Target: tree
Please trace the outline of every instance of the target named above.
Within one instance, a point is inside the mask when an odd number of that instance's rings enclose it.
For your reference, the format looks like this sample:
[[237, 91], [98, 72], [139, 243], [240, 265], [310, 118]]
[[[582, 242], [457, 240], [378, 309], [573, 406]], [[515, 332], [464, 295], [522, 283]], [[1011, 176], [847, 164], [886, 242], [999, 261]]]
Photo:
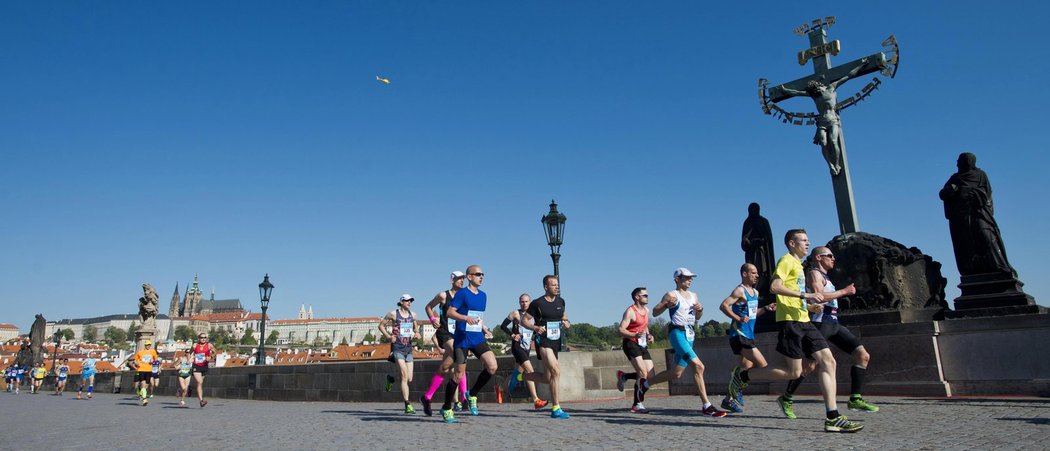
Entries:
[[226, 345], [233, 342], [233, 340], [229, 332], [226, 329], [220, 328], [218, 329], [212, 329], [209, 333], [209, 340], [213, 345], [217, 347]]
[[277, 341], [279, 338], [279, 332], [277, 331], [271, 331], [271, 332], [266, 339], [265, 344], [268, 345], [276, 345]]
[[68, 341], [74, 339], [75, 335], [74, 331], [70, 328], [66, 328], [61, 330], [62, 335], [64, 339], [64, 340]]
[[175, 340], [179, 341], [190, 342], [195, 341], [196, 331], [187, 325], [181, 325], [177, 326], [174, 332], [174, 336]]
[[135, 337], [135, 333], [140, 329], [140, 326], [136, 325], [133, 321], [129, 326], [129, 327], [127, 331], [127, 337]]
[[84, 327], [82, 334], [82, 340], [86, 342], [93, 342], [97, 340], [97, 329], [93, 326], [88, 325]]
[[343, 336], [340, 342], [340, 345], [344, 346], [348, 346], [349, 344], [345, 336]]
[[103, 335], [106, 341], [108, 341], [111, 346], [118, 349], [122, 349], [126, 348], [128, 339], [127, 332], [124, 330], [110, 325], [105, 331]]
[[239, 343], [242, 345], [249, 345], [253, 346], [258, 344], [258, 341], [254, 337], [254, 330], [249, 327], [241, 338]]
[[375, 343], [376, 339], [374, 335], [370, 332], [368, 332], [363, 338], [363, 342], [371, 343]]

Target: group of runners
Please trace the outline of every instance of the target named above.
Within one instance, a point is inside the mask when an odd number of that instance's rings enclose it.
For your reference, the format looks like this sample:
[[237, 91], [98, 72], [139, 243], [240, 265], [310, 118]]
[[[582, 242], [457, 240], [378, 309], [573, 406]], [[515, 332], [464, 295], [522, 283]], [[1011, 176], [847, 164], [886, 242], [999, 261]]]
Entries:
[[[193, 344], [187, 352], [175, 359], [179, 386], [175, 391], [181, 407], [186, 407], [185, 400], [189, 392], [191, 379], [196, 382], [196, 392], [200, 407], [204, 407], [209, 403], [204, 398], [203, 386], [205, 377], [208, 372], [209, 363], [214, 362], [216, 352], [207, 335], [202, 333], [197, 336], [198, 342]], [[146, 406], [153, 397], [156, 388], [160, 382], [161, 360], [152, 346], [152, 340], [145, 340], [143, 349], [137, 352], [127, 360], [127, 367], [135, 371], [134, 389], [142, 405]]]
[[[50, 373], [42, 361], [36, 367], [25, 366], [15, 363], [4, 370], [4, 377], [7, 387], [6, 392], [20, 393], [20, 387], [26, 383], [26, 378], [28, 374], [28, 383], [32, 394], [39, 394], [45, 378]], [[53, 374], [56, 378], [55, 390], [54, 395], [60, 396], [64, 393], [70, 372], [69, 359], [65, 358], [56, 362]], [[94, 375], [94, 359], [86, 359], [85, 364], [85, 373], [89, 366], [86, 360], [90, 360], [90, 369], [92, 384]], [[78, 391], [78, 400], [81, 395]]]
[[[869, 355], [857, 338], [838, 321], [838, 299], [857, 293], [853, 284], [837, 290], [827, 274], [835, 267], [835, 255], [824, 245], [809, 251], [810, 241], [804, 229], [791, 229], [783, 238], [789, 252], [778, 260], [770, 288], [777, 301], [759, 308], [758, 269], [750, 263], [740, 266], [741, 281], [720, 304], [720, 310], [732, 320], [728, 344], [741, 363], [730, 373], [728, 393], [717, 408], [708, 397], [704, 377], [704, 365], [694, 350], [695, 326], [704, 309], [692, 287], [697, 275], [686, 268], [678, 268], [672, 273], [676, 289], [666, 292], [650, 311], [647, 287], [637, 287], [631, 291], [632, 303], [624, 312], [618, 326], [623, 351], [634, 371], [617, 371], [617, 389], [624, 391], [627, 380], [635, 380], [630, 411], [641, 414], [650, 412], [644, 405], [645, 393], [655, 385], [680, 378], [690, 366], [701, 402], [700, 415], [718, 418], [745, 411], [745, 390], [752, 380], [787, 381], [785, 392], [776, 401], [786, 418], [795, 419], [793, 395], [806, 377], [816, 374], [825, 407], [825, 432], [857, 432], [864, 427], [839, 412], [836, 397], [836, 362], [828, 343], [852, 356], [851, 389], [847, 409], [874, 413], [880, 409], [864, 400], [862, 393]], [[455, 271], [450, 274], [451, 287], [438, 293], [424, 308], [435, 329], [434, 341], [442, 351], [442, 362], [419, 401], [426, 416], [433, 416], [433, 398], [444, 383], [445, 389], [440, 411], [443, 421], [454, 423], [458, 404], [465, 403], [470, 415], [479, 415], [477, 397], [497, 372], [496, 358], [485, 340], [493, 335], [483, 321], [488, 307], [486, 293], [480, 289], [485, 276], [481, 266], [471, 265], [465, 272]], [[552, 419], [570, 419], [560, 405], [560, 370], [558, 355], [562, 330], [570, 327], [557, 276], [547, 275], [542, 280], [545, 294], [533, 300], [527, 293], [519, 296], [518, 308], [510, 312], [499, 326], [511, 339], [510, 351], [516, 362], [507, 390], [525, 382], [536, 410], [550, 405]], [[392, 344], [391, 360], [397, 367], [406, 415], [416, 413], [408, 393], [412, 375], [412, 339], [419, 336], [412, 296], [404, 293], [397, 301], [398, 308], [384, 316], [379, 330]], [[649, 331], [650, 318], [669, 312], [668, 338], [675, 357], [667, 369], [657, 374], [648, 348], [654, 338]], [[774, 312], [779, 330], [776, 351], [784, 356], [784, 362], [770, 366], [754, 341], [757, 316]], [[482, 362], [482, 369], [468, 389], [466, 367], [468, 353]], [[537, 397], [536, 383], [548, 384], [551, 397], [549, 401]], [[543, 364], [543, 373], [535, 371], [529, 359], [533, 348]], [[388, 374], [386, 387], [389, 392], [397, 379]]]

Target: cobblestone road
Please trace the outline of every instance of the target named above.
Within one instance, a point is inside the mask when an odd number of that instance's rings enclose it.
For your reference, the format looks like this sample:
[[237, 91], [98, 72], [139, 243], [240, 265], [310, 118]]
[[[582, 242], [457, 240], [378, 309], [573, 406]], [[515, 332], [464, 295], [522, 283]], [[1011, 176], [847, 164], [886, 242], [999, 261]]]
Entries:
[[650, 397], [646, 403], [654, 413], [647, 415], [630, 414], [623, 400], [563, 404], [563, 408], [573, 416], [568, 420], [550, 420], [548, 410], [537, 412], [525, 403], [481, 404], [481, 416], [457, 415], [460, 423], [445, 425], [438, 416], [426, 418], [422, 413], [403, 415], [402, 406], [388, 403], [292, 403], [215, 399], [205, 408], [179, 408], [172, 397], [156, 398], [145, 408], [127, 394], [101, 394], [89, 401], [75, 401], [72, 396], [13, 394], [0, 392], [0, 449], [211, 449], [216, 448], [255, 449], [434, 449], [436, 445], [469, 442], [472, 447], [494, 449], [559, 449], [563, 448], [606, 449], [679, 449], [701, 446], [717, 449], [1005, 449], [1050, 449], [1050, 399], [964, 399], [872, 398], [883, 410], [874, 414], [852, 413], [851, 418], [863, 422], [865, 429], [857, 434], [827, 434], [821, 431], [823, 408], [818, 398], [798, 397], [796, 404], [797, 421], [783, 418], [771, 396], [749, 396], [747, 412], [720, 419], [698, 416], [698, 397]]

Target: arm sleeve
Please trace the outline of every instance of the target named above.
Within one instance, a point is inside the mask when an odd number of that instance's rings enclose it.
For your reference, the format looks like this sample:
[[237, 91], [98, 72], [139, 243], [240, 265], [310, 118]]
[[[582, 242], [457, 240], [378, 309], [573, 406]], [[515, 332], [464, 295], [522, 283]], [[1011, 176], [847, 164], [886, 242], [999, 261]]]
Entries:
[[510, 335], [514, 334], [510, 326], [511, 325], [513, 321], [511, 320], [509, 316], [505, 318], [501, 325], [499, 326], [501, 330], [503, 330], [506, 334]]

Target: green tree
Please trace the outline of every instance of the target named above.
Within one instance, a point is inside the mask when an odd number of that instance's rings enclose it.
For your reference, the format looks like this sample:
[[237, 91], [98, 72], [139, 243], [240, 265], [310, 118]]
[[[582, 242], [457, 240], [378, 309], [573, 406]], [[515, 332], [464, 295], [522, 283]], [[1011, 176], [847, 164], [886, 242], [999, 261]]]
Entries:
[[127, 331], [127, 338], [128, 336], [131, 340], [134, 336], [135, 338], [135, 333], [141, 328], [133, 322], [129, 325], [129, 327]]
[[491, 342], [506, 343], [510, 341], [510, 337], [499, 327], [491, 328], [492, 335], [493, 333], [493, 338], [489, 340]]
[[126, 331], [121, 329], [114, 326], [109, 326], [104, 332], [104, 338], [112, 344], [123, 343], [128, 340], [128, 336]]
[[66, 328], [61, 330], [62, 335], [64, 340], [68, 341], [74, 339], [75, 335], [74, 331], [70, 328]]
[[254, 331], [250, 326], [245, 332], [243, 336], [241, 337], [240, 342], [241, 345], [249, 345], [253, 346], [258, 344], [258, 341], [254, 337]]
[[271, 332], [266, 339], [266, 345], [276, 345], [277, 341], [279, 338], [279, 332], [277, 331], [271, 331]]
[[98, 333], [97, 328], [89, 325], [84, 327], [82, 334], [82, 340], [86, 342], [93, 342], [98, 339], [97, 335]]
[[343, 346], [348, 346], [349, 344], [346, 337], [344, 336], [343, 336], [339, 344]]
[[363, 337], [363, 341], [366, 342], [371, 343], [375, 343], [376, 339], [374, 335], [370, 332], [369, 332]]
[[223, 346], [223, 348], [234, 341], [230, 333], [226, 329], [221, 328], [217, 329], [213, 329], [209, 331], [209, 340], [215, 347]]
[[196, 331], [188, 325], [181, 325], [177, 326], [174, 332], [174, 338], [178, 341], [191, 342], [195, 341]]

